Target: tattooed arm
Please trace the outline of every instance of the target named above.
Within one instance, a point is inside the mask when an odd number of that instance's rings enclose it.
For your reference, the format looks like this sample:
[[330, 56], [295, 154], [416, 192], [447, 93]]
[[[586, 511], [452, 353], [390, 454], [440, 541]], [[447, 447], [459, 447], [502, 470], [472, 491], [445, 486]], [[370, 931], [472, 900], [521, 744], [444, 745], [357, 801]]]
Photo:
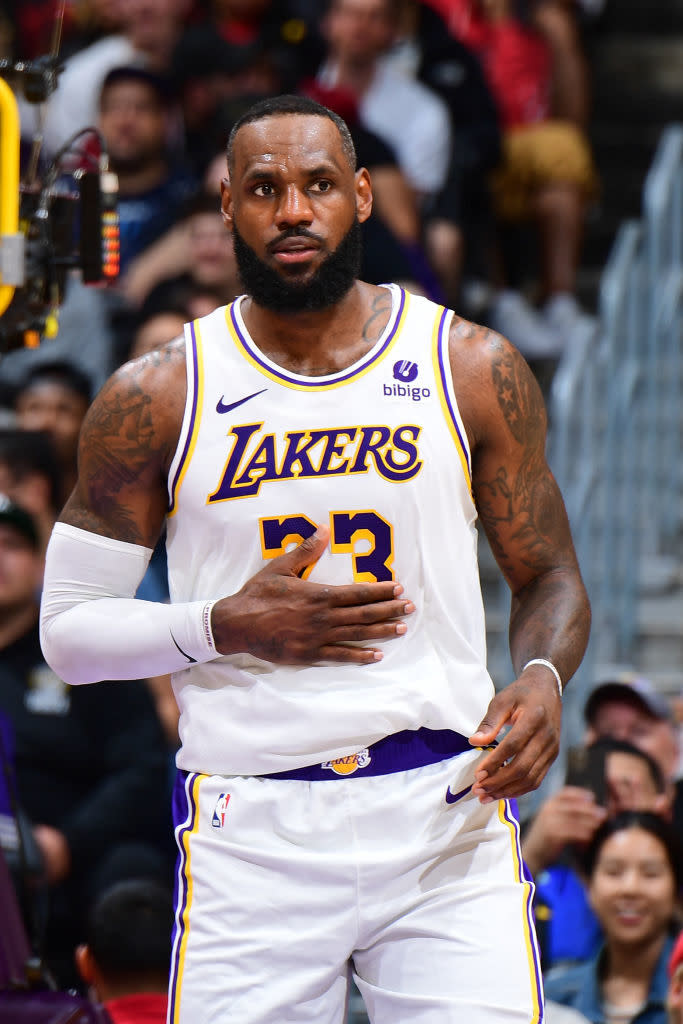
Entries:
[[79, 449], [79, 480], [59, 518], [64, 523], [108, 537], [153, 548], [159, 535], [167, 507], [166, 476], [177, 443], [183, 416], [186, 388], [184, 340], [178, 339], [168, 345], [120, 368], [105, 385], [92, 404], [82, 428]]
[[467, 431], [473, 459], [473, 490], [481, 522], [503, 574], [511, 588], [510, 648], [517, 679], [495, 697], [472, 740], [477, 745], [491, 742], [505, 723], [512, 726], [505, 738], [483, 763], [474, 790], [482, 800], [516, 796], [537, 787], [557, 754], [559, 744], [561, 705], [554, 675], [541, 664], [522, 669], [530, 659], [543, 658], [554, 663], [565, 685], [580, 664], [588, 639], [590, 611], [575, 554], [563, 500], [545, 458], [546, 416], [540, 389], [522, 355], [500, 335], [456, 318], [451, 331], [451, 361], [459, 406]]

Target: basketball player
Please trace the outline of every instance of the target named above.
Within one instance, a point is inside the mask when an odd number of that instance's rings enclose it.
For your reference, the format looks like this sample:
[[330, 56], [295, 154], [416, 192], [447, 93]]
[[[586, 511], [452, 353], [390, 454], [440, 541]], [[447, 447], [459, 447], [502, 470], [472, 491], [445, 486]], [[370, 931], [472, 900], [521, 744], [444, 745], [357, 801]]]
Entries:
[[[544, 458], [545, 416], [539, 391], [522, 357], [503, 339], [393, 285], [377, 287], [358, 281], [358, 225], [372, 212], [368, 172], [358, 169], [345, 122], [307, 98], [277, 97], [251, 108], [231, 134], [222, 203], [247, 295], [187, 326], [185, 338], [120, 369], [95, 400], [82, 433], [79, 482], [52, 534], [42, 609], [43, 649], [57, 672], [71, 683], [172, 672], [180, 712], [176, 828], [179, 853], [169, 1019], [174, 1024], [238, 1021], [244, 1024], [341, 1024], [352, 970], [374, 1023], [528, 1024], [542, 1020], [542, 994], [530, 905], [533, 887], [524, 877], [513, 798], [539, 785], [558, 749], [563, 685], [578, 666], [587, 640], [589, 613], [561, 498]], [[514, 594], [509, 640], [518, 677], [496, 696], [486, 668], [485, 632], [476, 556], [477, 512]], [[171, 604], [154, 606], [131, 600], [166, 517]]]

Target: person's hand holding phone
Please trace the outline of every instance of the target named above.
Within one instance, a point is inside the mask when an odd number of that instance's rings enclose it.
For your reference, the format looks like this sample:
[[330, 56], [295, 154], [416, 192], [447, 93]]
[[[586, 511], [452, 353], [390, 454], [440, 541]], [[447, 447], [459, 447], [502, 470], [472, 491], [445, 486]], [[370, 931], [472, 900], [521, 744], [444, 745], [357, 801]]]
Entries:
[[522, 849], [524, 860], [532, 874], [536, 874], [558, 859], [566, 846], [572, 844], [587, 844], [607, 815], [606, 809], [597, 803], [595, 795], [590, 789], [566, 785], [542, 804], [522, 841]]

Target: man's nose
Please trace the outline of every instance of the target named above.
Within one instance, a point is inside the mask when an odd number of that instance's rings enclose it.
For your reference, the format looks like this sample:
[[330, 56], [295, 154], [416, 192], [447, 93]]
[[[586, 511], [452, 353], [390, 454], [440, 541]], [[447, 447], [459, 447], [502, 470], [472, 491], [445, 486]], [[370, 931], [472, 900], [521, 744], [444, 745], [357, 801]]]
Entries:
[[291, 184], [282, 194], [277, 210], [277, 219], [278, 227], [282, 228], [311, 223], [313, 219], [313, 213], [310, 202], [305, 192]]

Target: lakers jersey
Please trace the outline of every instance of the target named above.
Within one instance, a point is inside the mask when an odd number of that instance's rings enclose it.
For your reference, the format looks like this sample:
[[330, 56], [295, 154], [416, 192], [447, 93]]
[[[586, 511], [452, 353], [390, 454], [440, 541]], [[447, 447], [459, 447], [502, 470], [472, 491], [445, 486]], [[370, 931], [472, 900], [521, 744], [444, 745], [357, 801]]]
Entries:
[[494, 693], [486, 668], [485, 627], [477, 563], [476, 512], [471, 491], [470, 451], [455, 397], [448, 357], [450, 311], [391, 285], [392, 311], [384, 332], [373, 348], [354, 364], [332, 375], [308, 378], [287, 371], [264, 356], [247, 333], [241, 313], [241, 298], [186, 326], [188, 395], [180, 439], [169, 476], [168, 558], [171, 601], [211, 600], [235, 593], [268, 562], [312, 534], [318, 524], [329, 524], [330, 544], [307, 578], [331, 584], [395, 579], [417, 610], [406, 618], [407, 634], [383, 643], [383, 660], [366, 666], [324, 663], [301, 668], [272, 664], [247, 653], [222, 657], [175, 674], [173, 684], [180, 711], [180, 768], [210, 774], [247, 775], [277, 772], [349, 755], [392, 733], [422, 727], [472, 734]]

